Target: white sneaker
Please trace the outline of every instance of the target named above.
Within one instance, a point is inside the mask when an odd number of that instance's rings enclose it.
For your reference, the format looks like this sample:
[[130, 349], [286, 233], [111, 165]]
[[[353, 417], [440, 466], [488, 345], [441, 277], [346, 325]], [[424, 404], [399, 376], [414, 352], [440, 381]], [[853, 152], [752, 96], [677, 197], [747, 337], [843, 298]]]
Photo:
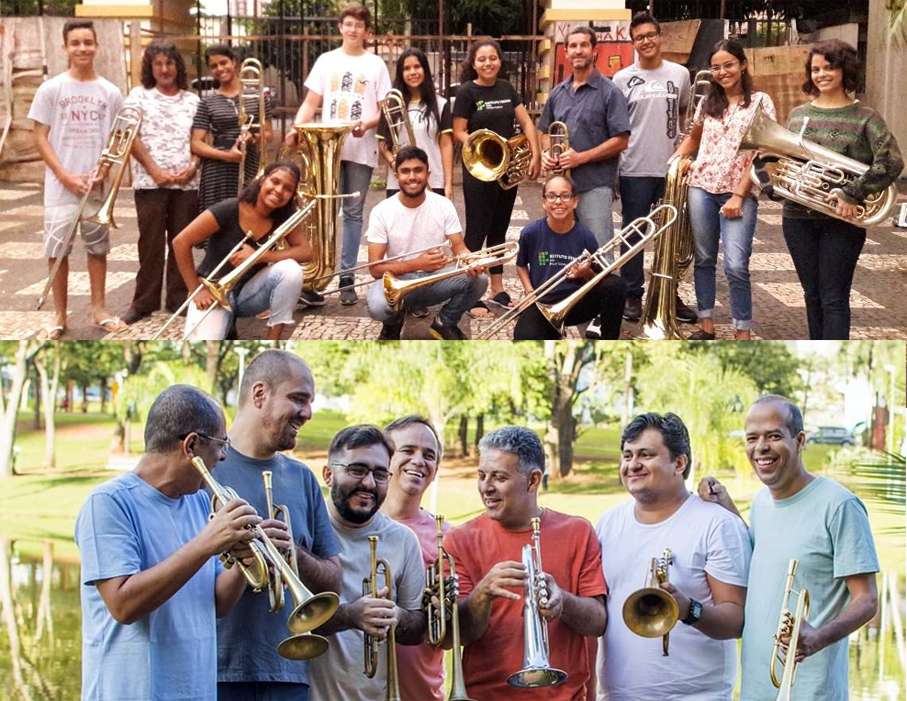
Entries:
[[586, 338], [594, 340], [597, 340], [601, 338], [601, 324], [600, 319], [601, 318], [597, 317], [591, 321], [587, 327], [585, 334]]

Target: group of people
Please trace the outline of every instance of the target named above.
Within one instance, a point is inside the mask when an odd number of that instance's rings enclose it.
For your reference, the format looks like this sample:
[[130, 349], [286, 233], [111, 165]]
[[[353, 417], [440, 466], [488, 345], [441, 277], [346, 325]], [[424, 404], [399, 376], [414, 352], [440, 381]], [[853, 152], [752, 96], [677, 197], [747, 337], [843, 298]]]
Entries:
[[[674, 414], [642, 413], [627, 424], [620, 439], [620, 479], [630, 498], [606, 510], [594, 528], [587, 520], [539, 505], [546, 455], [538, 435], [523, 426], [503, 426], [481, 438], [476, 473], [482, 513], [460, 525], [440, 524], [421, 502], [439, 470], [445, 446], [429, 420], [413, 414], [385, 426], [350, 425], [333, 436], [321, 471], [326, 497], [311, 469], [291, 456], [299, 431], [311, 417], [316, 381], [302, 357], [269, 349], [252, 359], [241, 382], [235, 416], [228, 430], [222, 410], [212, 397], [191, 386], [173, 385], [158, 396], [147, 415], [144, 453], [134, 471], [107, 482], [92, 492], [76, 519], [76, 539], [81, 553], [82, 699], [373, 700], [388, 698], [387, 636], [393, 630], [400, 698], [444, 701], [444, 650], [454, 644], [451, 621], [438, 646], [426, 643], [427, 606], [439, 606], [439, 589], [426, 586], [425, 571], [439, 560], [438, 529], [454, 565], [445, 594], [448, 616], [458, 615], [464, 685], [469, 697], [483, 701], [520, 698], [571, 701], [661, 699], [731, 700], [737, 669], [736, 638], [742, 637], [742, 701], [775, 698], [769, 667], [790, 559], [799, 560], [795, 588], [810, 590], [811, 612], [800, 625], [796, 656], [795, 698], [834, 701], [848, 698], [848, 636], [872, 618], [877, 608], [875, 574], [879, 569], [866, 509], [859, 499], [834, 481], [805, 470], [803, 418], [797, 406], [781, 396], [764, 396], [749, 407], [744, 428], [747, 458], [765, 488], [755, 496], [745, 524], [724, 486], [710, 476], [700, 480], [697, 494], [688, 489], [693, 447], [682, 419]], [[305, 662], [277, 655], [292, 606], [270, 614], [268, 594], [255, 593], [231, 561], [246, 563], [259, 531], [297, 558], [300, 582], [313, 593], [337, 592], [337, 612], [311, 633], [327, 638], [327, 651]], [[675, 600], [677, 611], [667, 658], [661, 640], [634, 634], [622, 612], [626, 600], [645, 585], [650, 562], [668, 550], [667, 579], [658, 585]], [[549, 668], [561, 670], [559, 685], [517, 691], [506, 680], [524, 667], [524, 616], [536, 616], [546, 631]], [[546, 590], [534, 610], [523, 611], [531, 586], [523, 547], [535, 544]], [[217, 506], [212, 518], [197, 464], [199, 457], [219, 483], [239, 496]], [[380, 642], [376, 669], [363, 673], [363, 636]], [[263, 474], [272, 475], [273, 502], [285, 505], [287, 517], [273, 519]], [[373, 589], [367, 587], [376, 554], [388, 572]]]
[[[371, 209], [365, 236], [371, 275], [379, 280], [387, 272], [410, 279], [450, 268], [454, 257], [504, 243], [518, 189], [477, 178], [463, 159], [464, 228], [452, 204], [454, 149], [484, 128], [505, 139], [524, 134], [523, 174], [532, 180], [547, 172], [542, 194], [545, 217], [523, 228], [516, 268], [525, 294], [560, 272], [564, 278], [542, 301], [560, 302], [599, 267], [575, 264], [578, 253], [602, 248], [615, 235], [611, 207], [619, 194], [624, 230], [663, 198], [670, 161], [690, 155], [688, 213], [692, 225], [696, 310], [674, 299], [676, 319], [700, 325], [690, 338], [713, 340], [717, 257], [722, 245], [736, 339], [752, 338], [753, 309], [749, 265], [756, 226], [759, 188], [750, 177], [754, 151], [740, 150], [743, 134], [759, 109], [775, 118], [771, 96], [754, 90], [743, 47], [735, 38], [718, 42], [709, 56], [710, 77], [688, 125], [684, 119], [693, 96], [688, 68], [663, 58], [661, 24], [648, 13], [635, 14], [629, 28], [637, 60], [610, 79], [596, 69], [596, 31], [585, 25], [568, 30], [565, 49], [573, 74], [552, 89], [536, 126], [512, 83], [501, 77], [503, 51], [493, 38], [471, 43], [455, 100], [437, 94], [426, 54], [412, 47], [399, 56], [393, 81], [382, 59], [365, 48], [372, 29], [369, 9], [350, 2], [339, 13], [340, 47], [320, 56], [305, 79], [306, 95], [294, 120], [297, 125], [315, 121], [346, 123], [351, 129], [341, 148], [339, 194], [343, 195], [339, 290], [342, 305], [357, 304], [355, 277], [369, 183], [380, 157], [389, 166], [387, 200]], [[257, 179], [260, 146], [272, 139], [270, 98], [248, 101], [232, 48], [214, 45], [204, 52], [217, 91], [201, 99], [189, 92], [183, 58], [173, 44], [156, 40], [145, 49], [141, 82], [125, 100], [146, 115], [132, 151], [139, 233], [139, 272], [132, 303], [122, 320], [108, 312], [103, 299], [108, 233], [105, 227], [82, 221], [81, 230], [88, 254], [94, 322], [111, 332], [157, 311], [166, 279], [165, 309], [176, 312], [202, 276], [229, 273], [298, 205], [262, 183], [267, 180], [297, 186], [306, 175], [283, 160]], [[855, 49], [835, 40], [817, 43], [808, 53], [803, 90], [811, 101], [792, 110], [787, 126], [810, 140], [869, 166], [865, 173], [850, 178], [838, 193], [835, 218], [790, 201], [784, 202], [783, 231], [804, 293], [810, 339], [847, 339], [850, 331], [850, 287], [866, 233], [856, 216], [865, 197], [889, 187], [904, 167], [897, 143], [878, 112], [853, 98], [860, 77]], [[64, 48], [70, 59], [69, 70], [40, 86], [31, 110], [38, 147], [48, 166], [45, 187], [45, 255], [51, 264], [70, 250], [61, 239], [74, 215], [76, 201], [100, 178], [91, 170], [122, 99], [116, 88], [93, 71], [97, 41], [90, 21], [76, 19], [64, 26]], [[440, 340], [466, 337], [458, 325], [464, 313], [482, 319], [515, 305], [503, 283], [503, 265], [472, 265], [466, 279], [447, 278], [420, 286], [389, 307], [376, 284], [367, 295], [368, 313], [382, 324], [380, 339], [399, 339], [406, 313], [421, 316], [443, 303], [429, 330]], [[283, 252], [268, 251], [229, 294], [230, 306], [185, 329], [192, 338], [222, 338], [237, 316], [267, 315], [268, 337], [279, 337], [298, 306], [323, 306], [325, 297], [289, 268], [312, 260], [304, 235]], [[601, 279], [567, 317], [567, 325], [585, 324], [589, 338], [618, 338], [622, 319], [639, 321], [646, 286], [641, 252]], [[414, 143], [401, 143], [381, 112], [386, 94], [399, 90]], [[514, 332], [516, 338], [555, 338], [560, 336], [534, 304], [523, 313]], [[66, 332], [66, 263], [53, 281], [56, 322], [44, 331], [53, 339]], [[556, 122], [566, 124], [570, 147], [552, 150], [547, 130]], [[201, 294], [190, 303], [189, 319], [198, 319], [213, 300]], [[258, 121], [256, 130], [242, 129], [237, 121], [243, 107]], [[191, 249], [208, 241], [209, 256], [196, 269]], [[245, 190], [238, 191], [240, 162], [244, 163]], [[629, 232], [620, 246], [624, 253], [637, 235]], [[298, 134], [291, 129], [285, 145], [297, 147]]]

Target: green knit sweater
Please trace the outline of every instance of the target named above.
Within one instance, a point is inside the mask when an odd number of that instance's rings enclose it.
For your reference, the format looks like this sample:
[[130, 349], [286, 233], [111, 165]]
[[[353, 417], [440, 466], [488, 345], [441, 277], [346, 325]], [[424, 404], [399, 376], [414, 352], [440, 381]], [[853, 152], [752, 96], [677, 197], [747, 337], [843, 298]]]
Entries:
[[[880, 114], [872, 108], [859, 102], [839, 108], [818, 108], [809, 103], [794, 108], [789, 115], [787, 129], [799, 134], [805, 116], [810, 119], [803, 138], [871, 166], [866, 173], [843, 187], [844, 199], [853, 204], [860, 204], [867, 195], [880, 192], [889, 186], [901, 173], [904, 163], [897, 143]], [[783, 211], [784, 217], [797, 218], [824, 217], [824, 215], [785, 199]]]

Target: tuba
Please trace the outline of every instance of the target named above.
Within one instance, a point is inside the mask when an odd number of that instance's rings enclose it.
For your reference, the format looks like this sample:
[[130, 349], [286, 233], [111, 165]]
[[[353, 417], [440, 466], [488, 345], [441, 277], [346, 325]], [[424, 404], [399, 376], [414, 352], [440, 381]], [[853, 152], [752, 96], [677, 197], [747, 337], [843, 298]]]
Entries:
[[[385, 97], [382, 109], [383, 116], [387, 123], [392, 147], [392, 152], [396, 155], [405, 145], [417, 145], [412, 124], [409, 117], [408, 104], [402, 92], [396, 89], [391, 89]], [[404, 142], [404, 133], [408, 143]]]
[[795, 135], [772, 119], [760, 104], [755, 111], [742, 139], [739, 150], [758, 150], [761, 166], [754, 161], [752, 176], [768, 194], [774, 193], [781, 197], [831, 217], [837, 218], [861, 227], [869, 227], [880, 223], [889, 215], [897, 199], [897, 187], [894, 182], [880, 192], [869, 195], [857, 208], [857, 214], [851, 219], [838, 216], [835, 210], [836, 201], [842, 193], [842, 186], [857, 179], [869, 170], [870, 166], [805, 139], [804, 135], [810, 118], [805, 118], [799, 135]]
[[519, 134], [507, 139], [488, 129], [480, 129], [469, 134], [462, 148], [462, 156], [463, 162], [470, 175], [483, 182], [497, 181], [503, 189], [510, 189], [516, 186], [527, 177], [531, 162], [532, 154], [528, 139], [524, 134]]
[[[140, 108], [128, 105], [121, 108], [116, 114], [106, 143], [91, 173], [104, 177], [111, 166], [117, 166], [110, 188], [99, 210], [86, 221], [108, 227], [118, 228], [113, 218], [114, 203], [125, 173], [133, 142], [137, 135], [141, 125], [143, 114]], [[75, 233], [94, 186], [94, 182], [89, 182], [89, 186], [81, 201], [74, 218], [63, 240], [65, 252]], [[56, 260], [36, 307], [38, 311], [43, 307], [59, 268], [66, 256], [61, 254]], [[94, 180], [94, 176], [89, 174], [89, 181]]]
[[[239, 73], [240, 89], [239, 104], [237, 112], [241, 134], [263, 135], [265, 118], [265, 98], [263, 80], [263, 68], [261, 62], [254, 58], [247, 58], [242, 63]], [[242, 154], [239, 166], [238, 195], [241, 195], [245, 184], [245, 170], [248, 148], [247, 140], [243, 139], [240, 143], [240, 149]], [[259, 156], [259, 165], [255, 178], [260, 177], [263, 173], [266, 166], [267, 156], [263, 137], [260, 141]], [[247, 100], [257, 100], [258, 106], [257, 115], [249, 114], [246, 104]]]
[[[463, 675], [460, 645], [458, 605], [458, 581], [453, 558], [443, 547], [443, 516], [436, 515], [438, 550], [438, 556], [434, 564], [429, 566], [426, 571], [425, 604], [428, 627], [428, 642], [436, 647], [441, 645], [446, 635], [446, 619], [449, 612], [452, 628], [452, 653], [451, 690], [447, 701], [475, 701], [467, 695]], [[440, 602], [436, 608], [430, 599], [434, 594]]]
[[[797, 666], [796, 653], [801, 625], [809, 611], [809, 593], [807, 589], [803, 589], [798, 592], [793, 589], [793, 583], [798, 565], [798, 560], [791, 558], [784, 591], [778, 629], [774, 638], [770, 668], [771, 681], [779, 691], [776, 701], [790, 701]], [[795, 615], [788, 608], [788, 602], [791, 595], [797, 596], [798, 602]], [[780, 662], [783, 666], [782, 676], [778, 678], [775, 667]], [[781, 638], [786, 635], [791, 636], [785, 650]]]
[[668, 582], [668, 567], [673, 561], [673, 553], [666, 548], [661, 558], [652, 558], [648, 575], [644, 588], [636, 591], [627, 598], [623, 606], [622, 613], [624, 622], [633, 633], [648, 638], [663, 637], [663, 656], [668, 656], [669, 636], [679, 617], [679, 609], [676, 599], [669, 593], [660, 588], [658, 584]]
[[[378, 581], [379, 569], [384, 579], [384, 585], [388, 590], [388, 599], [392, 595], [392, 574], [390, 566], [386, 560], [377, 558], [377, 544], [379, 540], [379, 536], [369, 536], [370, 556], [370, 576], [363, 579], [363, 596], [375, 598], [379, 589]], [[395, 625], [390, 628], [385, 643], [387, 650], [387, 680], [385, 701], [400, 701], [400, 696], [397, 673], [395, 631]], [[363, 633], [364, 639], [364, 673], [369, 678], [374, 678], [379, 666], [379, 642], [376, 637]]]
[[538, 607], [547, 603], [547, 585], [542, 567], [540, 549], [540, 519], [536, 517], [531, 519], [532, 533], [532, 543], [522, 546], [522, 562], [528, 574], [524, 599], [524, 664], [522, 669], [510, 675], [506, 680], [509, 685], [521, 688], [534, 688], [557, 685], [565, 681], [568, 675], [564, 671], [550, 667], [549, 658], [549, 646], [547, 622], [542, 620]]
[[[549, 126], [548, 130], [549, 148], [549, 155], [555, 158], [559, 158], [564, 153], [570, 149], [569, 134], [567, 125], [562, 121], [553, 121]], [[550, 171], [550, 175], [560, 175], [566, 172], [564, 168], [556, 168]]]

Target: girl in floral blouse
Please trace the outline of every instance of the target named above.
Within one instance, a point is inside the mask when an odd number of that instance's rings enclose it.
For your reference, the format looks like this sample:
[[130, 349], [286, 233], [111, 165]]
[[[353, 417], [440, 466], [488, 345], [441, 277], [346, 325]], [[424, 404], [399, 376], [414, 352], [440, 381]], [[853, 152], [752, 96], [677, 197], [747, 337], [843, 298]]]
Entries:
[[771, 117], [775, 119], [775, 108], [768, 94], [753, 91], [744, 50], [739, 41], [731, 39], [717, 43], [710, 57], [712, 83], [695, 116], [696, 126], [680, 145], [672, 158], [699, 152], [690, 170], [689, 213], [693, 232], [695, 256], [694, 277], [700, 329], [690, 336], [690, 340], [711, 340], [715, 338], [713, 314], [716, 288], [716, 263], [720, 243], [724, 242], [724, 269], [730, 291], [730, 302], [736, 340], [751, 339], [752, 305], [749, 265], [757, 216], [757, 188], [751, 180], [750, 169], [753, 153], [738, 154], [740, 142], [753, 114], [760, 104]]

